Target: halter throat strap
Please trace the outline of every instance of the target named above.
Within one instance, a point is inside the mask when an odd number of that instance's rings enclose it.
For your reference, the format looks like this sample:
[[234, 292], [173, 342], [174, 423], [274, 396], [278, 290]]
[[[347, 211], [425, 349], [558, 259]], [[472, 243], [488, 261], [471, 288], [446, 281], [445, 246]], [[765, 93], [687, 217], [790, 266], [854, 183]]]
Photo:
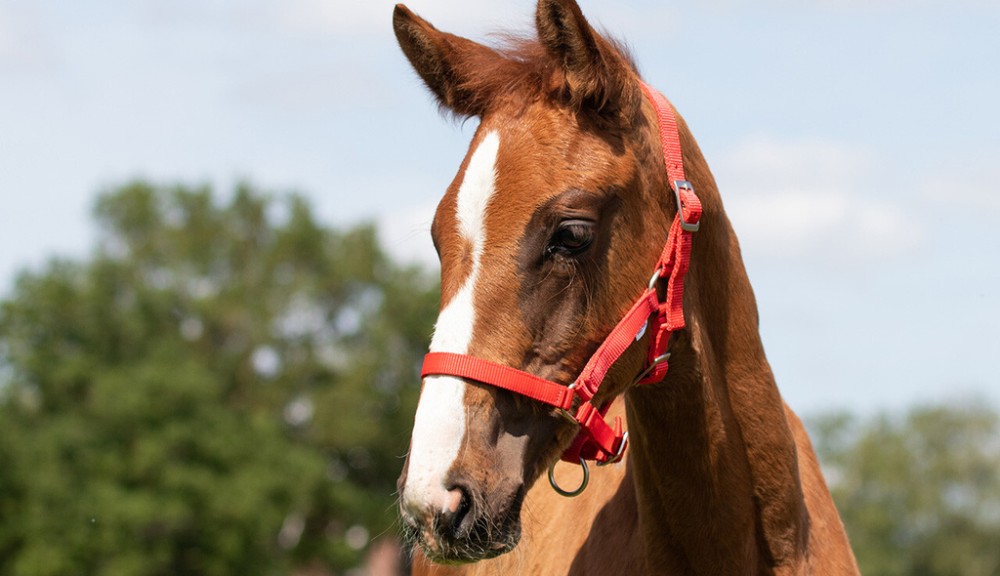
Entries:
[[431, 352], [425, 356], [420, 376], [445, 375], [468, 379], [510, 391], [558, 408], [581, 427], [572, 445], [561, 455], [564, 461], [575, 463], [591, 460], [603, 465], [620, 460], [627, 446], [627, 434], [623, 430], [620, 416], [611, 426], [605, 419], [610, 400], [598, 406], [592, 403], [610, 369], [628, 347], [649, 332], [649, 345], [646, 364], [636, 383], [641, 384], [659, 382], [668, 373], [667, 350], [671, 334], [685, 326], [683, 307], [684, 278], [689, 267], [692, 235], [699, 228], [702, 209], [693, 187], [685, 178], [680, 141], [674, 109], [662, 94], [643, 83], [640, 87], [655, 108], [667, 177], [677, 204], [677, 212], [671, 225], [666, 243], [648, 285], [591, 357], [575, 381], [567, 387], [518, 369], [468, 355], [443, 352]]

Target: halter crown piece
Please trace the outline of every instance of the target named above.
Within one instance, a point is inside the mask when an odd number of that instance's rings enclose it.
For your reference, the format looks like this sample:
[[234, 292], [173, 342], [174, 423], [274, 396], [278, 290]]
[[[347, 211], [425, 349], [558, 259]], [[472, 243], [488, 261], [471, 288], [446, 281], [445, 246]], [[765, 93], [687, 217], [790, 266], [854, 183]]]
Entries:
[[[608, 371], [629, 346], [650, 330], [647, 364], [637, 379], [637, 385], [658, 382], [667, 374], [669, 354], [666, 350], [672, 333], [684, 327], [683, 302], [684, 278], [689, 266], [693, 233], [699, 229], [702, 208], [692, 186], [685, 178], [679, 135], [673, 108], [662, 94], [642, 82], [642, 89], [656, 111], [667, 177], [677, 204], [677, 213], [672, 223], [665, 246], [647, 287], [591, 357], [575, 381], [568, 387], [511, 367], [463, 354], [432, 352], [425, 356], [421, 376], [446, 375], [468, 379], [514, 392], [560, 409], [581, 428], [573, 443], [562, 455], [562, 460], [583, 465], [584, 481], [575, 491], [564, 491], [556, 485], [550, 468], [549, 480], [560, 495], [573, 496], [582, 492], [589, 477], [586, 461], [591, 460], [601, 465], [620, 461], [627, 446], [628, 433], [622, 430], [621, 417], [616, 417], [613, 427], [604, 418], [611, 404], [610, 400], [597, 407], [592, 402]], [[664, 299], [660, 300], [657, 289], [665, 282]]]

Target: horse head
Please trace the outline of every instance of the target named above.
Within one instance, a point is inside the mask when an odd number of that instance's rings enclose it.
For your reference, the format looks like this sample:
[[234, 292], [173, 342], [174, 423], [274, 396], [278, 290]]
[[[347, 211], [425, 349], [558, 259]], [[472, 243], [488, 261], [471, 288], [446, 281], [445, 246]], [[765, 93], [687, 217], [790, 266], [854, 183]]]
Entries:
[[[568, 386], [647, 283], [676, 209], [670, 201], [654, 112], [642, 95], [639, 76], [624, 49], [594, 31], [573, 0], [539, 0], [536, 15], [537, 39], [513, 41], [505, 48], [493, 48], [438, 30], [400, 4], [394, 11], [394, 30], [405, 55], [442, 106], [458, 116], [480, 119], [469, 151], [436, 211], [431, 233], [441, 262], [441, 306], [430, 351], [470, 355], [527, 372]], [[408, 457], [399, 481], [401, 514], [405, 526], [432, 560], [467, 563], [510, 551], [519, 541], [521, 504], [527, 490], [572, 441], [578, 428], [562, 411], [505, 390], [449, 375], [430, 375], [423, 380]], [[596, 402], [620, 395], [642, 368], [647, 347], [632, 345], [612, 368]]]

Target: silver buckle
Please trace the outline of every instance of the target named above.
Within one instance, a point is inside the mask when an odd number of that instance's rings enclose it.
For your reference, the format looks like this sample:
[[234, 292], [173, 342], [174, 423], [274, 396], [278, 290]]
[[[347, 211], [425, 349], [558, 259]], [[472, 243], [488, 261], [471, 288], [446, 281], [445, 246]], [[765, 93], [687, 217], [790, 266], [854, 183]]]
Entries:
[[695, 194], [693, 186], [689, 181], [683, 180], [675, 180], [673, 189], [677, 205], [679, 219], [681, 228], [685, 231], [690, 232], [697, 232], [700, 227], [700, 222], [689, 223], [685, 221], [683, 211], [683, 206], [680, 193], [681, 188]]

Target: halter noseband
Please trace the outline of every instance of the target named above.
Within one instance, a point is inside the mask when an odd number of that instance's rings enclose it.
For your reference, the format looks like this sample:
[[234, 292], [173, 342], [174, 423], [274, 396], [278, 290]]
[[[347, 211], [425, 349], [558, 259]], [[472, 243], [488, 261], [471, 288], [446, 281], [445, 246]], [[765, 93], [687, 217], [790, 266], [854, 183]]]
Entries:
[[[616, 417], [613, 427], [604, 419], [612, 401], [595, 406], [592, 402], [609, 370], [628, 347], [650, 330], [649, 347], [646, 366], [636, 379], [637, 385], [659, 382], [667, 374], [669, 354], [667, 350], [671, 334], [685, 326], [683, 307], [684, 278], [689, 266], [693, 233], [699, 229], [702, 208], [692, 186], [685, 178], [679, 136], [673, 108], [662, 94], [641, 82], [642, 90], [650, 100], [656, 112], [667, 176], [677, 204], [677, 213], [672, 223], [665, 246], [647, 287], [591, 357], [575, 381], [567, 387], [521, 370], [464, 354], [432, 352], [425, 356], [421, 376], [446, 375], [469, 379], [520, 394], [560, 409], [582, 428], [573, 442], [562, 456], [562, 460], [583, 465], [584, 480], [580, 487], [570, 493], [556, 486], [550, 467], [549, 481], [560, 494], [573, 496], [583, 491], [589, 476], [585, 461], [592, 460], [602, 465], [620, 461], [627, 446], [628, 434], [622, 430], [621, 417]], [[658, 288], [665, 281], [664, 300], [659, 299]], [[578, 397], [579, 403], [574, 415], [573, 410]]]

